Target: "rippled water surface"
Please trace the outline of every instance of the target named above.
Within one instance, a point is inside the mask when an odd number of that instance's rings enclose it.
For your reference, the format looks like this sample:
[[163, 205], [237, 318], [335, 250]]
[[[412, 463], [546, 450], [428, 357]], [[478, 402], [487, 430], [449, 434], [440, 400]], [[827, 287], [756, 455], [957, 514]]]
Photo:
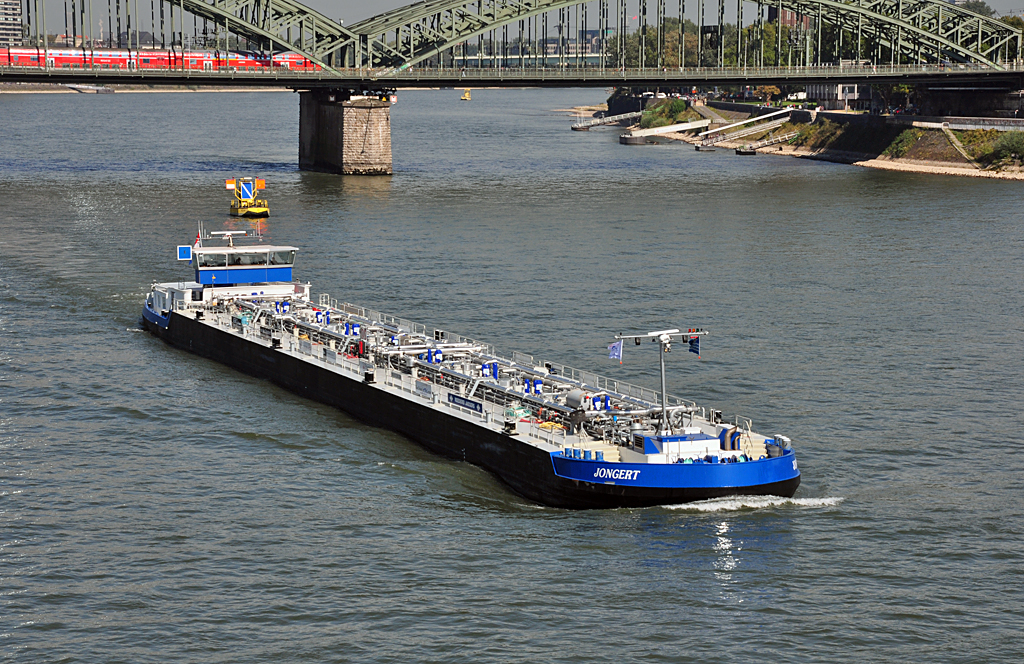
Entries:
[[[1022, 184], [884, 172], [767, 156], [697, 153], [682, 145], [620, 147], [614, 130], [570, 133], [568, 118], [551, 110], [603, 99], [603, 91], [477, 91], [468, 105], [457, 90], [404, 92], [393, 112], [394, 177], [348, 178], [297, 171], [297, 97], [291, 93], [56, 95], [0, 95], [0, 516], [0, 647], [7, 659], [29, 662], [453, 662], [1020, 661], [1024, 599], [1021, 405], [1024, 401]], [[297, 273], [318, 292], [654, 387], [657, 357], [647, 348], [627, 347], [624, 365], [608, 361], [605, 346], [617, 331], [697, 326], [711, 329], [700, 360], [681, 352], [670, 355], [670, 391], [754, 420], [756, 430], [792, 436], [804, 475], [795, 499], [749, 498], [638, 510], [567, 512], [528, 504], [478, 468], [436, 457], [398, 436], [166, 345], [137, 328], [142, 298], [152, 282], [186, 275], [172, 248], [190, 242], [200, 219], [213, 229], [228, 222], [223, 178], [250, 173], [269, 179], [270, 238], [303, 247]]]

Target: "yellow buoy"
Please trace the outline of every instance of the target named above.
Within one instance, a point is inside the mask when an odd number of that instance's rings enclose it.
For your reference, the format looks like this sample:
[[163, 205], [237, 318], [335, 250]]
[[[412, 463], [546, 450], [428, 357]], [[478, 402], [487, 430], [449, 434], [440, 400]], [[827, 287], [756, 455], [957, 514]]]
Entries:
[[231, 216], [250, 217], [269, 217], [269, 207], [266, 199], [257, 199], [257, 192], [266, 188], [265, 179], [248, 177], [242, 178], [226, 179], [224, 188], [234, 190], [235, 199], [230, 204], [230, 212]]

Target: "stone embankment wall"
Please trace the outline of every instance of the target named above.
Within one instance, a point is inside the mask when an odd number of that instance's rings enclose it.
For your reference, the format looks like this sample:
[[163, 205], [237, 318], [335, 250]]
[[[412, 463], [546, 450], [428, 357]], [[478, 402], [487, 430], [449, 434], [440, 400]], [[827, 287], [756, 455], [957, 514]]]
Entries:
[[759, 106], [757, 105], [713, 100], [706, 103], [710, 107], [722, 110], [747, 114], [749, 115], [758, 116], [777, 111], [782, 109], [777, 107]]

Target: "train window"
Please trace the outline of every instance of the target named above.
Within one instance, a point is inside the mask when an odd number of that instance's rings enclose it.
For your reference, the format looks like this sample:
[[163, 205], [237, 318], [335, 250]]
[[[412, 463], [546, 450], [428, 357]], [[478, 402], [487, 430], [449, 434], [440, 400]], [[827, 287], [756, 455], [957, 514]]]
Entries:
[[291, 265], [294, 263], [295, 251], [278, 251], [270, 253], [270, 265]]
[[191, 66], [195, 66], [197, 63], [196, 59], [190, 59], [189, 63], [190, 65]]
[[217, 267], [226, 267], [226, 254], [214, 254], [204, 253], [202, 254], [198, 254], [198, 267], [202, 268]]
[[143, 64], [148, 64], [150, 63], [150, 59], [148, 58], [143, 58], [142, 60]]

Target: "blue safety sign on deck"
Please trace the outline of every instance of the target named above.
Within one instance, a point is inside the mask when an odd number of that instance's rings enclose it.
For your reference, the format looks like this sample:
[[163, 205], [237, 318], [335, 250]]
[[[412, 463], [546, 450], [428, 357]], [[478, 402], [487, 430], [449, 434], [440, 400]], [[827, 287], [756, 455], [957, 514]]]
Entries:
[[253, 198], [254, 183], [250, 182], [241, 182], [240, 185], [240, 194], [241, 198], [246, 199]]

